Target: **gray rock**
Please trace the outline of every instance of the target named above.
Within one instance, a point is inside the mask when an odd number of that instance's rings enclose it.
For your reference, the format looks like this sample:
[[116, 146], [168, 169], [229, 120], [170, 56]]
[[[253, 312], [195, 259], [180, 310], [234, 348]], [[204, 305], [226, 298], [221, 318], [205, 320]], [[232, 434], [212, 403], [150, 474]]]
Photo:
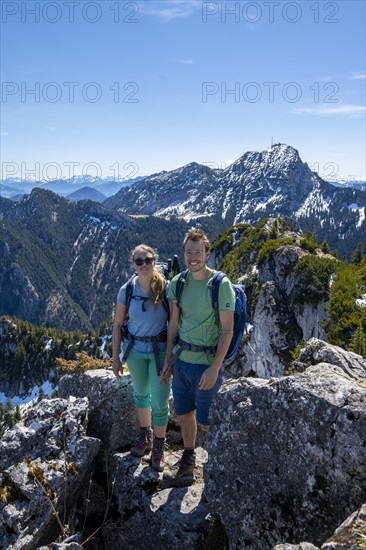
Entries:
[[364, 380], [366, 382], [366, 360], [359, 355], [352, 352], [345, 351], [343, 348], [329, 344], [321, 340], [315, 338], [311, 338], [305, 347], [301, 350], [296, 366], [303, 370], [308, 367], [322, 362], [337, 366], [349, 377], [355, 380], [362, 385]]
[[88, 404], [87, 399], [70, 398], [69, 402], [63, 399], [43, 400], [31, 411], [25, 420], [6, 432], [0, 442], [0, 481], [1, 485], [0, 514], [0, 548], [12, 550], [32, 550], [55, 540], [67, 516], [69, 510], [86, 480], [91, 474], [94, 460], [99, 450], [100, 441], [86, 436]]
[[[303, 374], [272, 380], [242, 379], [226, 382], [219, 392], [211, 410], [212, 425], [208, 439], [209, 459], [205, 469], [205, 491], [213, 513], [219, 516], [228, 533], [230, 549], [244, 544], [254, 550], [266, 550], [280, 543], [295, 543], [299, 540], [306, 540], [319, 546], [329, 536], [344, 518], [364, 502], [366, 487], [366, 388], [363, 383], [366, 371], [358, 356], [349, 354], [342, 367], [322, 362], [309, 367]], [[319, 357], [320, 362], [326, 353], [331, 353], [331, 345], [318, 346], [323, 350]]]
[[[325, 333], [320, 323], [325, 319], [325, 304], [328, 297], [329, 285], [325, 288], [310, 285], [307, 277], [296, 271], [295, 267], [301, 258], [310, 254], [298, 246], [292, 245], [280, 246], [276, 252], [268, 256], [258, 268], [258, 272], [245, 275], [246, 281], [250, 290], [250, 282], [254, 277], [258, 277], [258, 281], [262, 285], [253, 315], [254, 333], [248, 345], [244, 346], [243, 355], [240, 361], [242, 369], [242, 375], [253, 375], [263, 378], [269, 378], [273, 376], [282, 376], [292, 360], [290, 353], [302, 339], [307, 340], [312, 337], [319, 338], [325, 338]], [[281, 237], [300, 237], [287, 230]], [[269, 220], [267, 224], [271, 225], [274, 220]]]
[[282, 376], [290, 357], [289, 351], [295, 348], [297, 344], [301, 340], [302, 334], [294, 316], [289, 309], [279, 289], [272, 280], [263, 284], [260, 293], [254, 315], [253, 321], [255, 328], [254, 336], [251, 340], [251, 346], [245, 346], [244, 374], [253, 373], [257, 376], [263, 378], [269, 378], [272, 376]]
[[355, 512], [349, 517], [339, 526], [331, 537], [322, 545], [321, 550], [360, 550], [361, 546], [361, 539], [363, 536], [364, 547], [366, 543], [366, 504], [363, 504], [360, 509]]
[[[133, 400], [133, 388], [129, 373], [125, 373], [122, 377], [117, 379], [111, 370], [97, 369], [63, 376], [59, 383], [59, 395], [64, 398], [71, 396], [83, 397], [87, 396], [89, 401], [89, 410], [88, 435], [101, 439], [103, 443], [102, 451], [103, 455], [101, 462], [105, 462], [107, 455], [117, 450], [128, 450], [138, 431], [138, 423]], [[170, 402], [170, 421], [168, 428], [167, 439], [170, 444], [182, 444], [179, 419], [175, 414], [172, 396]], [[197, 445], [204, 446], [206, 437], [206, 431], [205, 427], [198, 426]]]
[[[183, 549], [201, 548], [208, 533], [210, 525], [208, 518], [209, 511], [207, 503], [202, 498], [203, 487], [202, 472], [203, 466], [207, 459], [207, 453], [202, 449], [196, 449], [197, 456], [196, 481], [191, 487], [181, 487], [171, 486], [171, 480], [164, 482], [164, 474], [157, 472], [147, 465], [147, 461], [137, 459], [127, 453], [118, 453], [113, 456], [113, 464], [111, 468], [115, 473], [113, 492], [117, 500], [120, 519], [113, 524], [109, 523], [103, 530], [103, 536], [106, 547], [117, 548], [144, 548], [148, 550], [154, 550], [158, 548]], [[181, 456], [179, 452], [166, 455], [167, 468], [175, 463]]]
[[127, 448], [136, 435], [138, 426], [133, 400], [133, 390], [130, 376], [126, 374], [117, 379], [111, 370], [99, 369], [81, 372], [76, 374], [63, 376], [59, 383], [59, 396], [66, 398], [72, 395], [78, 397], [88, 397], [89, 403], [89, 422], [88, 435], [99, 438], [103, 443], [102, 450], [105, 458], [110, 451]]
[[302, 542], [298, 544], [280, 544], [275, 546], [273, 550], [319, 550], [319, 548], [310, 543], [304, 542]]
[[78, 543], [81, 542], [81, 537], [80, 533], [76, 533], [76, 534], [66, 538], [63, 542], [57, 543], [52, 543], [47, 546], [42, 546], [36, 550], [50, 550], [48, 549], [57, 550], [81, 550], [84, 548]]

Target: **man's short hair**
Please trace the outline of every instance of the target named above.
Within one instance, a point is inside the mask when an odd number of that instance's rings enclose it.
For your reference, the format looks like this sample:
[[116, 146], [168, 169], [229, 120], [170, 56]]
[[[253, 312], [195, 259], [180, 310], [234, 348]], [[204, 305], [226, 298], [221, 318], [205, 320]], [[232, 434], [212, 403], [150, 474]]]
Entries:
[[203, 240], [205, 247], [207, 253], [210, 249], [210, 242], [207, 236], [204, 231], [200, 228], [191, 228], [186, 234], [183, 241], [183, 251], [185, 248], [185, 246], [188, 240], [196, 241]]

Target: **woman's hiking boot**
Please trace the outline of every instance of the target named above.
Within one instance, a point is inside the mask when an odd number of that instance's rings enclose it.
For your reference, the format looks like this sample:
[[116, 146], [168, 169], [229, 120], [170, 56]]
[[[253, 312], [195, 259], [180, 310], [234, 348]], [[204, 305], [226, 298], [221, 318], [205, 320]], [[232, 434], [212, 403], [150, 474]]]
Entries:
[[141, 457], [148, 451], [152, 450], [152, 445], [153, 433], [151, 428], [147, 429], [141, 426], [139, 433], [135, 441], [131, 446], [130, 453], [134, 456]]
[[151, 464], [152, 468], [159, 472], [163, 472], [165, 460], [164, 455], [164, 448], [165, 438], [160, 438], [154, 437], [151, 458]]

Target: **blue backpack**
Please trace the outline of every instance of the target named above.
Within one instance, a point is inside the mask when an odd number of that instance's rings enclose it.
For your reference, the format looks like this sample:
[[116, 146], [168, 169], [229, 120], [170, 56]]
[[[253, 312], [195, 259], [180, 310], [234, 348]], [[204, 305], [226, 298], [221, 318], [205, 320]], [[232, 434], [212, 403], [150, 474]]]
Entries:
[[[230, 362], [235, 356], [241, 342], [246, 326], [247, 302], [247, 297], [245, 291], [244, 286], [240, 284], [232, 284], [235, 292], [235, 302], [234, 319], [233, 336], [228, 350], [223, 362], [224, 365]], [[219, 312], [219, 292], [220, 284], [226, 273], [219, 271], [215, 273], [215, 274], [212, 280], [211, 288], [212, 296], [212, 306], [214, 310], [216, 324], [220, 325]], [[181, 298], [185, 286], [188, 269], [179, 275], [176, 286], [176, 297], [177, 305], [180, 309]], [[202, 346], [202, 349], [197, 349], [201, 347], [191, 345], [190, 347], [191, 351], [208, 351], [212, 353], [212, 348]]]

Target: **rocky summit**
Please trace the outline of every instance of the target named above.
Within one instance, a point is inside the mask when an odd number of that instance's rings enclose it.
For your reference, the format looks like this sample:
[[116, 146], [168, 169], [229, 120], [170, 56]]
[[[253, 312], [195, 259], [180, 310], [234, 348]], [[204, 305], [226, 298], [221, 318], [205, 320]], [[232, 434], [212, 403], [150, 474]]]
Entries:
[[[140, 548], [194, 549], [303, 550], [351, 550], [366, 536], [365, 505], [366, 475], [366, 362], [359, 356], [313, 338], [301, 351], [298, 361], [303, 370], [302, 374], [266, 379], [241, 378], [226, 380], [214, 401], [207, 440], [200, 434], [201, 447], [196, 449], [197, 458], [193, 486], [183, 487], [150, 467], [148, 456], [139, 459], [130, 455], [128, 448], [134, 436], [135, 420], [132, 410], [132, 387], [128, 374], [117, 381], [110, 370], [87, 371], [65, 376], [60, 383], [61, 398], [42, 401], [29, 412], [28, 417], [6, 432], [0, 443], [0, 547], [5, 550], [66, 550], [112, 550]], [[167, 472], [179, 458], [181, 443], [174, 409], [168, 431]]]

